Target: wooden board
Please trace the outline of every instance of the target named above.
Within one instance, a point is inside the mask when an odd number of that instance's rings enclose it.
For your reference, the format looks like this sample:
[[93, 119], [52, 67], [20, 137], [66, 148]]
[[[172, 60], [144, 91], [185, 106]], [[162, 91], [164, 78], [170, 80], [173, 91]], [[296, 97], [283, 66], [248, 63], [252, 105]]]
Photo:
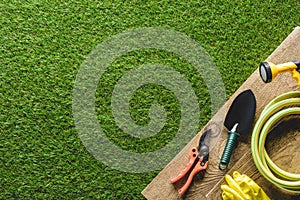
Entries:
[[[231, 174], [236, 170], [243, 174], [247, 175], [257, 182], [265, 191], [271, 199], [300, 199], [300, 195], [293, 195], [282, 192], [262, 177], [257, 170], [253, 162], [250, 147], [250, 136], [239, 142], [238, 149], [235, 149], [229, 166], [229, 170], [225, 173], [221, 172], [218, 168], [219, 161], [227, 138], [227, 133], [224, 127], [217, 143], [210, 153], [210, 157], [209, 166], [206, 172], [203, 180], [195, 180], [184, 198], [187, 199], [221, 199], [221, 193], [220, 186], [224, 181], [224, 175], [227, 173]], [[224, 115], [227, 111], [233, 100], [239, 93], [247, 89], [251, 89], [255, 94], [257, 101], [257, 106], [255, 122], [265, 105], [273, 98], [285, 92], [299, 90], [295, 80], [291, 78], [290, 74], [279, 74], [273, 82], [266, 84], [261, 81], [258, 70], [256, 70], [213, 117], [208, 123], [206, 127], [208, 127], [212, 124], [219, 123], [223, 120]], [[300, 130], [300, 122], [298, 118], [294, 123], [280, 125], [274, 129], [270, 135], [267, 147], [269, 153], [274, 162], [284, 169], [291, 172], [300, 173], [300, 134], [295, 130]], [[170, 183], [170, 179], [176, 176], [185, 166], [189, 159], [188, 152], [193, 146], [197, 146], [197, 142], [205, 128], [196, 135], [168, 165], [164, 168], [142, 192], [145, 197], [150, 200], [155, 200], [160, 199], [164, 200], [171, 199], [181, 199], [176, 190], [173, 184]], [[296, 60], [300, 60], [300, 27], [296, 27], [294, 30], [282, 43], [267, 59], [276, 64]], [[285, 129], [289, 126], [289, 132]]]

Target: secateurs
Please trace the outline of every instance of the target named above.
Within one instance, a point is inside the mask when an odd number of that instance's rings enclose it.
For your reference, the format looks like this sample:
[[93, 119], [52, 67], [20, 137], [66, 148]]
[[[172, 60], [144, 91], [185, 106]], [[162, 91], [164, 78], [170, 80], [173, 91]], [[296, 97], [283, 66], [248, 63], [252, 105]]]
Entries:
[[208, 166], [209, 152], [209, 142], [211, 135], [211, 129], [209, 129], [204, 132], [200, 138], [198, 147], [193, 147], [190, 152], [189, 155], [190, 159], [185, 169], [176, 177], [172, 179], [171, 178], [171, 183], [175, 184], [175, 183], [183, 181], [183, 186], [181, 186], [178, 190], [178, 194], [182, 195], [186, 192], [192, 182], [192, 181], [196, 174], [197, 174], [201, 171], [205, 171], [206, 170]]

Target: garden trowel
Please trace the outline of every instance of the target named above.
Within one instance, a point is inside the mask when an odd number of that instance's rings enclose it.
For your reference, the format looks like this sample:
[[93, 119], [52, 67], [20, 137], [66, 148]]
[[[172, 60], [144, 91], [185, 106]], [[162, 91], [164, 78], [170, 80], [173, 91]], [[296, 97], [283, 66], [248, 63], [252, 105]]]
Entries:
[[247, 134], [250, 132], [253, 122], [255, 114], [256, 108], [256, 100], [254, 95], [251, 90], [246, 90], [239, 94], [234, 100], [226, 116], [224, 123], [225, 127], [229, 130], [228, 133], [228, 137], [227, 142], [222, 155], [219, 166], [220, 170], [224, 170], [227, 169], [233, 149], [234, 149], [237, 138], [241, 134]]

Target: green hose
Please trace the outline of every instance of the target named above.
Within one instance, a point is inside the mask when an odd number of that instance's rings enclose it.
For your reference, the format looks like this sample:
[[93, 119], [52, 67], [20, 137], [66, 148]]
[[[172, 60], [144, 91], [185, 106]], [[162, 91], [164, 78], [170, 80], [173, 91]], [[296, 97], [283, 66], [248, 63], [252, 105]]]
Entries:
[[267, 153], [265, 149], [265, 144], [267, 135], [271, 128], [281, 119], [287, 116], [296, 114], [300, 116], [300, 92], [295, 91], [293, 92], [289, 92], [281, 95], [272, 100], [264, 109], [261, 114], [254, 127], [252, 136], [251, 141], [251, 149], [254, 162], [260, 173], [269, 181], [273, 184], [282, 189], [289, 192], [296, 193], [300, 193], [300, 174], [296, 174], [287, 172], [278, 167], [270, 158]]

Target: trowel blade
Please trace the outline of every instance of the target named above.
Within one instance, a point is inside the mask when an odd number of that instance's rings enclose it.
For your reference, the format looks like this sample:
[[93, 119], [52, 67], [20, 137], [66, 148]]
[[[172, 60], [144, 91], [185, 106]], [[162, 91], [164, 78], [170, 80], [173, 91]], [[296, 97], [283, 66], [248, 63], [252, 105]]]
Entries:
[[238, 123], [237, 127], [236, 132], [242, 134], [247, 134], [250, 132], [253, 122], [255, 114], [256, 108], [256, 100], [254, 95], [252, 91], [250, 90], [245, 90], [236, 97], [230, 107], [225, 119], [224, 124], [227, 129], [230, 130], [233, 128], [236, 123]]

